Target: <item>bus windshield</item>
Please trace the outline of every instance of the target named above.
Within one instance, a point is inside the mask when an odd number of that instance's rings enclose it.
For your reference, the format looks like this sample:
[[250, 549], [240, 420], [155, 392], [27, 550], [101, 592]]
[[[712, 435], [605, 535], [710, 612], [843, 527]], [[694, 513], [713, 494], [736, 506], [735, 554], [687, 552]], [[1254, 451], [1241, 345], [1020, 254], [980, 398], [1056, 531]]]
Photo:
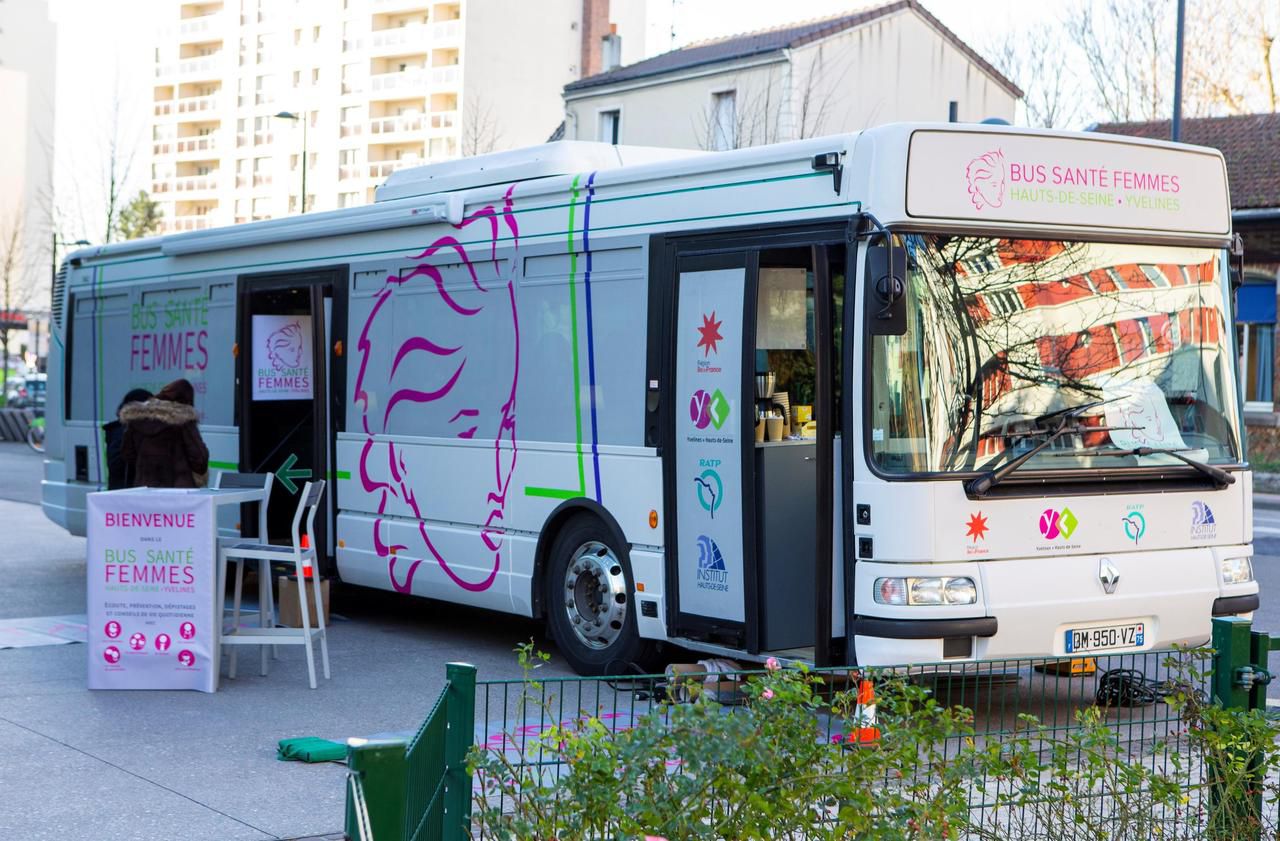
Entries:
[[1182, 465], [1169, 454], [1125, 455], [1137, 448], [1166, 449], [1207, 464], [1239, 461], [1239, 429], [1225, 251], [1210, 248], [914, 234], [902, 236], [908, 255], [906, 335], [870, 337], [871, 402], [867, 438], [873, 464], [883, 473], [908, 474], [988, 470], [1019, 457], [1065, 423], [1070, 427], [1028, 461], [1023, 470], [1044, 470]]

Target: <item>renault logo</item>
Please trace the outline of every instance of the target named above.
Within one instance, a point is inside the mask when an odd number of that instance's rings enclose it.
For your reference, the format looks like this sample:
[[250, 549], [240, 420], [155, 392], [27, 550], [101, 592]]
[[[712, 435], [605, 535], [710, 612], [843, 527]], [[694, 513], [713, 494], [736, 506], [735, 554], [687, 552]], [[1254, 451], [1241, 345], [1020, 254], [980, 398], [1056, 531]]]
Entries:
[[1104, 557], [1100, 559], [1099, 570], [1099, 579], [1106, 594], [1113, 594], [1115, 591], [1120, 579], [1120, 573], [1117, 567], [1113, 564], [1109, 558]]

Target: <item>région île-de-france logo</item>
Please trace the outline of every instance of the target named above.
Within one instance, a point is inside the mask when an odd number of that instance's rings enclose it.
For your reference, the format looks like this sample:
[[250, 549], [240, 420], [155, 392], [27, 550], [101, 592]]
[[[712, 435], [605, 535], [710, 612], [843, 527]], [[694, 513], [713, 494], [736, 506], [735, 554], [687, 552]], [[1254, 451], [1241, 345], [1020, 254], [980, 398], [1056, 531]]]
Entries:
[[971, 537], [973, 544], [977, 544], [980, 539], [985, 541], [986, 534], [989, 530], [987, 523], [989, 518], [982, 516], [981, 511], [970, 515], [967, 525], [966, 537]]
[[720, 549], [713, 539], [706, 535], [699, 535], [697, 539], [698, 549], [697, 576], [696, 586], [701, 589], [724, 591], [728, 591], [728, 573], [723, 555]]
[[702, 326], [697, 328], [700, 337], [696, 346], [704, 351], [704, 358], [713, 353], [718, 354], [718, 343], [724, 339], [719, 330], [724, 322], [716, 320], [716, 314], [713, 310], [709, 316], [702, 314]]
[[995, 149], [972, 159], [967, 166], [965, 175], [970, 199], [976, 210], [982, 210], [988, 207], [995, 208], [1001, 207], [1004, 200], [1007, 180], [1005, 163], [1002, 150]]
[[711, 519], [714, 519], [715, 512], [721, 507], [723, 496], [723, 483], [717, 471], [711, 468], [703, 469], [701, 474], [694, 479], [698, 501], [703, 509], [709, 512]]
[[712, 425], [717, 431], [722, 427], [728, 418], [730, 411], [729, 403], [720, 390], [716, 389], [713, 393], [709, 393], [702, 389], [698, 389], [692, 396], [689, 407], [690, 417], [697, 429], [703, 430]]
[[1040, 517], [1039, 524], [1040, 533], [1046, 540], [1054, 540], [1059, 539], [1068, 540], [1077, 528], [1079, 523], [1072, 511], [1065, 507], [1060, 511], [1050, 508], [1043, 511]]
[[1216, 538], [1216, 522], [1211, 508], [1205, 502], [1197, 500], [1192, 503], [1192, 513], [1190, 533], [1191, 540], [1210, 540]]

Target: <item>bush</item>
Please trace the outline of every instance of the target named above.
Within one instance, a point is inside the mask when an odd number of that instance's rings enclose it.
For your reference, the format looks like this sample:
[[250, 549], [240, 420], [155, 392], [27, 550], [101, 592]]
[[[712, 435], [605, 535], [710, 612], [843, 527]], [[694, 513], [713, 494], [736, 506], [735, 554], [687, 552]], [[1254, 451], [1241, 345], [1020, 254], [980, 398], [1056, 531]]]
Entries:
[[[1135, 753], [1098, 707], [1084, 709], [1064, 733], [1023, 715], [1014, 732], [979, 740], [969, 709], [941, 705], [928, 690], [902, 676], [876, 677], [880, 739], [865, 744], [840, 736], [857, 730], [857, 689], [832, 690], [823, 678], [803, 668], [774, 669], [745, 677], [741, 704], [723, 707], [705, 694], [689, 704], [658, 703], [623, 730], [611, 728], [604, 718], [586, 714], [523, 740], [509, 739], [516, 751], [473, 749], [469, 764], [479, 783], [474, 820], [480, 837], [490, 839], [666, 838], [671, 839], [849, 839], [894, 841], [952, 839], [1057, 839], [1254, 838], [1261, 825], [1260, 798], [1274, 804], [1278, 791], [1253, 782], [1280, 768], [1274, 725], [1261, 715], [1226, 711], [1203, 703], [1183, 677], [1167, 684], [1166, 700], [1187, 725], [1176, 743], [1156, 742]], [[546, 694], [527, 674], [546, 657], [525, 646], [521, 655], [526, 671], [525, 705]]]

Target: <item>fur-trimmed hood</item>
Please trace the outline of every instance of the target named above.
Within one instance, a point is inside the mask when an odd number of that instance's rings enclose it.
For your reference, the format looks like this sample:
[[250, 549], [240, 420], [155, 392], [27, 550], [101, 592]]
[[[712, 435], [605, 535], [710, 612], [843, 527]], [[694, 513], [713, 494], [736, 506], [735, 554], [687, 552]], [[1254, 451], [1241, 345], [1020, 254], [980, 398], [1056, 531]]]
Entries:
[[126, 424], [135, 424], [148, 421], [167, 426], [181, 426], [198, 420], [198, 415], [193, 407], [180, 403], [164, 400], [153, 399], [138, 403], [128, 403], [120, 410], [119, 417]]

